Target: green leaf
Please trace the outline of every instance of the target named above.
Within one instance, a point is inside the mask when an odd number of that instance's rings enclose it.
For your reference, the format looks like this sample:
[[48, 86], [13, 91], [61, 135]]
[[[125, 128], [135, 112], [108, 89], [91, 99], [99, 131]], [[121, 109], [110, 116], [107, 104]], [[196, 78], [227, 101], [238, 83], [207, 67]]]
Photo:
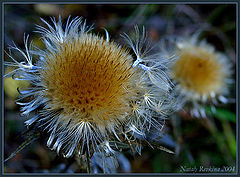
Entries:
[[216, 111], [211, 111], [213, 110], [209, 107], [206, 107], [205, 109], [206, 113], [210, 116], [215, 116], [217, 118], [221, 120], [225, 120], [227, 121], [234, 122], [235, 124], [236, 120], [236, 114], [232, 112], [225, 109], [217, 108], [216, 107]]
[[222, 24], [221, 29], [223, 32], [232, 31], [230, 30], [235, 30], [236, 26], [235, 20], [234, 22], [226, 22], [223, 26]]
[[171, 154], [175, 154], [176, 153], [170, 150], [165, 147], [161, 146], [156, 146], [158, 149], [166, 152]]
[[220, 14], [224, 13], [224, 11], [228, 6], [224, 4], [223, 5], [219, 5], [209, 16], [207, 20], [209, 23], [213, 23], [220, 15]]
[[32, 135], [25, 140], [11, 155], [6, 159], [3, 161], [5, 162], [12, 158], [13, 157], [19, 152], [23, 149], [28, 145], [34, 141], [39, 138], [39, 134], [34, 134]]
[[146, 141], [146, 142], [150, 147], [155, 148], [168, 153], [170, 154], [174, 154], [176, 153], [171, 150], [165, 147], [153, 142], [150, 143]]
[[236, 139], [233, 131], [229, 123], [227, 122], [222, 122], [223, 129], [225, 137], [225, 139], [231, 152], [235, 159], [236, 156], [237, 150], [237, 148]]

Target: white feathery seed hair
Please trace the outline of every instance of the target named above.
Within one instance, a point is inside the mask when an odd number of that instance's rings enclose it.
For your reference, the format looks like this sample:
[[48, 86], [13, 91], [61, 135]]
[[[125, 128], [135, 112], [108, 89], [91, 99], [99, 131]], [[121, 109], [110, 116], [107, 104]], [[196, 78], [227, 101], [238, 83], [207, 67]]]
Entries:
[[177, 94], [182, 97], [182, 104], [188, 106], [189, 106], [191, 115], [200, 118], [200, 117], [204, 118], [206, 115], [204, 105], [209, 105], [214, 112], [215, 110], [215, 106], [220, 103], [224, 104], [228, 103], [229, 85], [233, 83], [231, 76], [233, 74], [232, 65], [230, 61], [227, 56], [221, 53], [217, 52], [213, 46], [209, 44], [204, 40], [200, 41], [199, 38], [201, 31], [198, 31], [190, 37], [168, 37], [162, 40], [161, 46], [162, 54], [166, 56], [171, 55], [174, 53], [176, 57], [174, 62], [169, 63], [170, 76], [176, 86], [173, 93]]
[[[51, 20], [53, 25], [42, 19], [47, 27], [37, 25], [37, 31], [40, 35], [46, 49], [41, 50], [31, 44], [28, 48], [28, 35], [24, 40], [26, 50], [22, 50], [15, 45], [9, 50], [19, 52], [22, 56], [20, 62], [8, 53], [13, 62], [4, 62], [8, 66], [16, 68], [5, 76], [12, 76], [16, 80], [24, 80], [29, 82], [33, 86], [24, 90], [19, 90], [20, 94], [20, 100], [31, 100], [27, 102], [17, 101], [21, 108], [22, 115], [29, 115], [29, 113], [38, 109], [34, 116], [24, 123], [29, 127], [34, 125], [47, 131], [50, 135], [46, 145], [66, 157], [70, 157], [77, 153], [80, 155], [87, 153], [101, 152], [104, 154], [114, 154], [114, 151], [119, 148], [116, 142], [120, 142], [136, 143], [136, 137], [145, 138], [145, 132], [150, 131], [152, 126], [160, 132], [163, 128], [165, 119], [175, 108], [177, 104], [169, 95], [172, 85], [166, 74], [167, 69], [165, 64], [170, 61], [158, 54], [148, 55], [144, 47], [147, 41], [145, 30], [140, 34], [139, 30], [136, 26], [136, 37], [134, 42], [126, 33], [124, 37], [136, 55], [137, 60], [134, 60], [127, 50], [114, 42], [112, 43], [106, 30], [106, 39], [91, 33], [92, 26], [88, 27], [81, 17], [76, 17], [71, 20], [69, 16], [64, 29], [60, 16], [58, 23], [53, 17]], [[140, 144], [134, 145], [138, 152]], [[37, 62], [33, 63], [32, 57], [37, 58]]]

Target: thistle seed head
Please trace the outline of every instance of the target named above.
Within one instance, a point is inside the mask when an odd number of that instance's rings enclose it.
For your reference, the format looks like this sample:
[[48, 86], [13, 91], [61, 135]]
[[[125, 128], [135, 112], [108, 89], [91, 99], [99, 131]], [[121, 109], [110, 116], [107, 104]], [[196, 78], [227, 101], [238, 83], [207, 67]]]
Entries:
[[134, 85], [135, 75], [134, 76], [135, 69], [131, 67], [131, 56], [122, 48], [111, 42], [107, 42], [102, 38], [92, 34], [83, 33], [79, 38], [64, 42], [60, 46], [59, 51], [53, 54], [47, 54], [45, 57], [46, 59], [41, 66], [45, 69], [40, 72], [46, 87], [45, 95], [51, 100], [51, 109], [63, 109], [63, 114], [66, 116], [73, 115], [77, 121], [93, 122], [98, 125], [105, 126], [119, 119], [121, 120], [131, 110], [129, 106], [129, 101], [135, 98], [137, 90]]
[[[133, 49], [141, 62], [136, 63], [127, 50], [109, 39], [108, 33], [106, 31], [106, 40], [102, 37], [90, 33], [91, 27], [86, 26], [86, 22], [83, 23], [81, 18], [76, 17], [72, 20], [68, 19], [64, 29], [60, 17], [58, 22], [52, 17], [52, 25], [42, 19], [48, 28], [37, 25], [37, 32], [41, 34], [45, 49], [41, 50], [33, 46], [29, 49], [28, 44], [28, 37], [24, 39], [25, 45], [25, 52], [15, 46], [11, 49], [19, 53], [25, 58], [20, 62], [11, 55], [9, 55], [13, 62], [4, 63], [9, 66], [16, 67], [15, 70], [7, 74], [7, 76], [14, 75], [14, 79], [19, 80], [27, 80], [32, 86], [25, 90], [20, 90], [22, 100], [29, 98], [28, 102], [16, 102], [22, 106], [21, 110], [23, 115], [27, 115], [34, 110], [39, 109], [35, 116], [25, 122], [27, 126], [36, 126], [42, 128], [50, 134], [47, 144], [50, 148], [64, 155], [64, 157], [70, 157], [76, 153], [80, 155], [86, 153], [89, 157], [92, 152], [100, 152], [104, 154], [114, 153], [113, 148], [118, 149], [117, 141], [124, 141], [130, 144], [140, 137], [145, 138], [145, 133], [151, 130], [151, 126], [156, 130], [161, 131], [164, 125], [164, 120], [171, 111], [175, 109], [175, 101], [169, 97], [169, 92], [171, 85], [165, 72], [166, 68], [165, 62], [160, 55], [147, 56], [143, 46], [147, 39], [144, 31], [141, 38], [137, 27], [136, 29], [137, 37], [135, 43], [125, 34], [128, 43]], [[35, 57], [37, 58], [36, 64], [31, 59]]]

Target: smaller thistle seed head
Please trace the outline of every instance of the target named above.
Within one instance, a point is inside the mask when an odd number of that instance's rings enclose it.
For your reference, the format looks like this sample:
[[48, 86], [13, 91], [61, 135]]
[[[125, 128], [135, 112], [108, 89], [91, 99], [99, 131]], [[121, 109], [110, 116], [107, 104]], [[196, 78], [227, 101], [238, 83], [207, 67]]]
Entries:
[[181, 49], [179, 54], [180, 56], [174, 65], [172, 69], [172, 76], [174, 80], [178, 82], [180, 87], [188, 92], [194, 92], [194, 93], [202, 96], [205, 95], [209, 99], [211, 99], [211, 93], [214, 92], [217, 94], [222, 94], [222, 88], [226, 88], [226, 82], [225, 84], [224, 79], [228, 73], [224, 69], [223, 63], [219, 62], [217, 58], [218, 56], [214, 53], [210, 52], [205, 48], [193, 46], [186, 46]]
[[210, 104], [212, 106], [218, 103], [218, 100], [223, 103], [227, 103], [227, 96], [229, 92], [229, 84], [232, 82], [231, 77], [232, 71], [230, 62], [226, 56], [220, 53], [215, 51], [214, 47], [204, 41], [198, 42], [198, 35], [194, 35], [189, 39], [185, 39], [175, 38], [175, 40], [171, 39], [171, 44], [175, 50], [177, 57], [174, 63], [171, 63], [170, 70], [170, 76], [176, 85], [178, 92], [186, 97], [182, 100], [192, 104], [192, 108], [191, 113], [195, 116], [200, 117], [206, 117], [204, 109], [201, 105], [206, 104]]

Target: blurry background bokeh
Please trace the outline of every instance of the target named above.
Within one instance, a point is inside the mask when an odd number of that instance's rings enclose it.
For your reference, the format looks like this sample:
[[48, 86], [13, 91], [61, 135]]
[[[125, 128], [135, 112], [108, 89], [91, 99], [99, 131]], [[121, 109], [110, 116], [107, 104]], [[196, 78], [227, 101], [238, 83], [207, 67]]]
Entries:
[[[138, 5], [124, 4], [120, 5], [77, 4], [33, 4], [29, 5], [11, 4], [4, 4], [4, 43], [5, 51], [8, 52], [8, 45], [13, 45], [13, 40], [19, 48], [24, 48], [23, 38], [24, 33], [29, 34], [35, 45], [41, 48], [42, 44], [38, 34], [34, 32], [36, 24], [44, 25], [40, 18], [41, 17], [50, 22], [50, 17], [58, 17], [60, 14], [64, 22], [70, 14], [72, 17], [79, 16], [86, 18], [88, 25], [94, 24], [94, 29], [93, 31], [101, 35], [105, 35], [104, 28], [108, 30], [111, 38], [121, 43], [122, 41], [120, 34], [127, 32], [132, 31], [135, 24], [141, 25], [145, 26], [150, 39], [155, 43], [161, 39], [164, 35], [182, 35], [189, 34], [201, 28], [204, 30], [200, 38], [204, 38], [210, 43], [219, 51], [226, 54], [232, 62], [235, 70], [236, 14], [236, 5], [225, 4], [189, 5], [180, 4], [178, 5]], [[236, 168], [236, 105], [235, 100], [236, 96], [235, 83], [231, 87], [230, 103], [219, 107], [217, 114], [209, 115], [207, 119], [194, 118], [182, 111], [170, 116], [166, 123], [163, 137], [158, 141], [161, 145], [175, 152], [175, 154], [171, 154], [157, 149], [152, 149], [148, 147], [144, 147], [141, 156], [132, 157], [127, 151], [123, 153], [130, 163], [130, 168], [119, 168], [118, 172], [145, 173], [180, 173], [182, 168], [195, 167], [214, 167], [218, 168], [229, 167]], [[46, 138], [43, 136], [25, 148], [14, 157], [4, 164], [4, 173], [11, 173], [21, 172], [34, 173], [38, 172], [42, 173], [61, 172], [67, 173], [81, 172], [74, 158], [64, 159], [46, 147]], [[27, 83], [14, 81], [12, 78], [4, 78], [4, 102], [5, 114], [4, 158], [6, 159], [27, 138], [20, 135], [27, 129], [24, 125], [24, 121], [28, 118], [20, 116], [19, 106], [15, 104], [15, 100], [18, 96], [17, 88], [27, 87]], [[4, 60], [10, 61], [6, 54]], [[235, 73], [232, 78], [237, 78]]]

